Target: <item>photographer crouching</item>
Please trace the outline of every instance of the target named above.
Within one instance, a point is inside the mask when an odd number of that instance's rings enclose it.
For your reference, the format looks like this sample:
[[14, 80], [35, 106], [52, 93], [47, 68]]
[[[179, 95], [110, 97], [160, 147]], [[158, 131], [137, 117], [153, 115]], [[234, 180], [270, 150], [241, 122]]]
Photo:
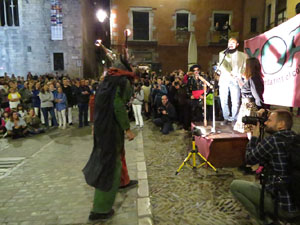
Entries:
[[173, 122], [176, 118], [176, 112], [174, 106], [168, 101], [168, 97], [165, 95], [164, 94], [161, 98], [162, 104], [157, 110], [158, 116], [159, 118], [154, 119], [153, 121], [155, 125], [161, 127], [161, 132], [164, 134], [168, 134], [169, 132], [174, 130], [172, 124]]
[[[294, 141], [296, 137], [296, 133], [291, 130], [293, 123], [292, 114], [286, 110], [279, 109], [269, 112], [266, 120], [263, 124], [265, 125], [265, 131], [271, 135], [267, 137], [259, 139], [262, 126], [257, 122], [257, 124], [252, 132], [252, 136], [246, 148], [246, 163], [251, 165], [260, 164], [264, 166], [264, 172], [265, 176], [261, 176], [261, 182], [260, 184], [242, 180], [235, 180], [231, 183], [230, 188], [231, 192], [236, 199], [241, 202], [249, 213], [251, 213], [260, 224], [277, 224], [277, 218], [284, 219], [292, 219], [300, 216], [300, 212], [295, 203], [296, 198], [295, 197], [288, 187], [290, 184], [291, 180], [289, 168], [289, 158], [288, 145]], [[260, 118], [257, 121], [262, 121]]]

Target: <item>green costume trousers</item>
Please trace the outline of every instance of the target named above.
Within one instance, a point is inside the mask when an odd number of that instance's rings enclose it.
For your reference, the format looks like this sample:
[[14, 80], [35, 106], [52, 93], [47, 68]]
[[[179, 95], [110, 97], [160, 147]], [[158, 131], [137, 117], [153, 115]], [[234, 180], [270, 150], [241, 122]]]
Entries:
[[93, 210], [92, 211], [96, 213], [107, 213], [111, 210], [115, 200], [116, 194], [117, 194], [120, 183], [121, 169], [121, 164], [120, 155], [118, 154], [116, 162], [116, 165], [114, 175], [114, 179], [112, 187], [110, 191], [106, 192], [102, 191], [98, 189], [95, 189], [94, 200], [93, 206]]

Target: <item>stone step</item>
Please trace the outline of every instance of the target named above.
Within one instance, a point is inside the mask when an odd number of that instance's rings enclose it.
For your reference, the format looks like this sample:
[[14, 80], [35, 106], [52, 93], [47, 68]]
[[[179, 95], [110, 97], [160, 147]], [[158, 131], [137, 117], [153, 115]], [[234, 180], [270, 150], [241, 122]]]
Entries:
[[26, 158], [24, 157], [7, 157], [3, 158], [0, 158], [0, 179], [2, 178], [8, 173], [21, 162]]

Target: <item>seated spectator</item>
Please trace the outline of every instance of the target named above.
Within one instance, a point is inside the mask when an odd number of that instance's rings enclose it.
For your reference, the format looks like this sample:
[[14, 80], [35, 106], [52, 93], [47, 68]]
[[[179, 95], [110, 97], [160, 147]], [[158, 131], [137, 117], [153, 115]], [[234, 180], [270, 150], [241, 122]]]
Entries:
[[0, 135], [4, 135], [6, 132], [5, 121], [1, 116], [0, 118]]
[[11, 92], [8, 94], [9, 106], [11, 110], [12, 108], [12, 110], [17, 108], [17, 107], [20, 103], [21, 95], [17, 92], [15, 88], [12, 87], [12, 89], [11, 87], [9, 91]]
[[28, 114], [25, 118], [25, 121], [27, 125], [28, 131], [31, 134], [35, 134], [44, 133], [45, 131], [41, 126], [41, 121], [39, 117], [35, 113], [35, 112], [34, 108], [30, 108]]
[[172, 124], [173, 122], [176, 118], [176, 113], [175, 109], [172, 104], [168, 102], [168, 99], [166, 95], [163, 95], [162, 98], [162, 105], [158, 108], [158, 112], [159, 118], [154, 119], [153, 121], [155, 125], [161, 127], [161, 132], [164, 134], [168, 134], [169, 132], [174, 130]]
[[3, 112], [3, 118], [6, 124], [10, 119], [10, 111], [7, 110]]
[[27, 110], [25, 110], [22, 104], [19, 104], [17, 107], [17, 112], [18, 112], [20, 117], [23, 119], [24, 119], [27, 114]]
[[7, 130], [8, 135], [12, 137], [14, 139], [20, 138], [21, 137], [25, 137], [28, 131], [27, 128], [25, 121], [21, 118], [19, 116], [18, 112], [14, 112], [16, 111], [12, 112], [10, 119], [5, 125], [5, 126]]

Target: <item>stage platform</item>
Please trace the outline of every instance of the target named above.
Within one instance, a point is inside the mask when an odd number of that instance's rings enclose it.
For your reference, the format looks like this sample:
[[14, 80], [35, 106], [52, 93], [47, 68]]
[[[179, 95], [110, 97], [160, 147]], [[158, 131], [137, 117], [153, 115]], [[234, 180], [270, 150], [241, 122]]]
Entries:
[[228, 167], [236, 167], [240, 166], [244, 163], [245, 151], [246, 146], [248, 142], [247, 134], [242, 134], [238, 132], [234, 131], [231, 125], [221, 125], [222, 122], [216, 121], [216, 130], [214, 133], [210, 133], [213, 126], [209, 125], [205, 127], [200, 123], [192, 123], [192, 130], [195, 126], [202, 131], [202, 135], [195, 136], [195, 142], [199, 153], [203, 155], [213, 166], [217, 168]]

